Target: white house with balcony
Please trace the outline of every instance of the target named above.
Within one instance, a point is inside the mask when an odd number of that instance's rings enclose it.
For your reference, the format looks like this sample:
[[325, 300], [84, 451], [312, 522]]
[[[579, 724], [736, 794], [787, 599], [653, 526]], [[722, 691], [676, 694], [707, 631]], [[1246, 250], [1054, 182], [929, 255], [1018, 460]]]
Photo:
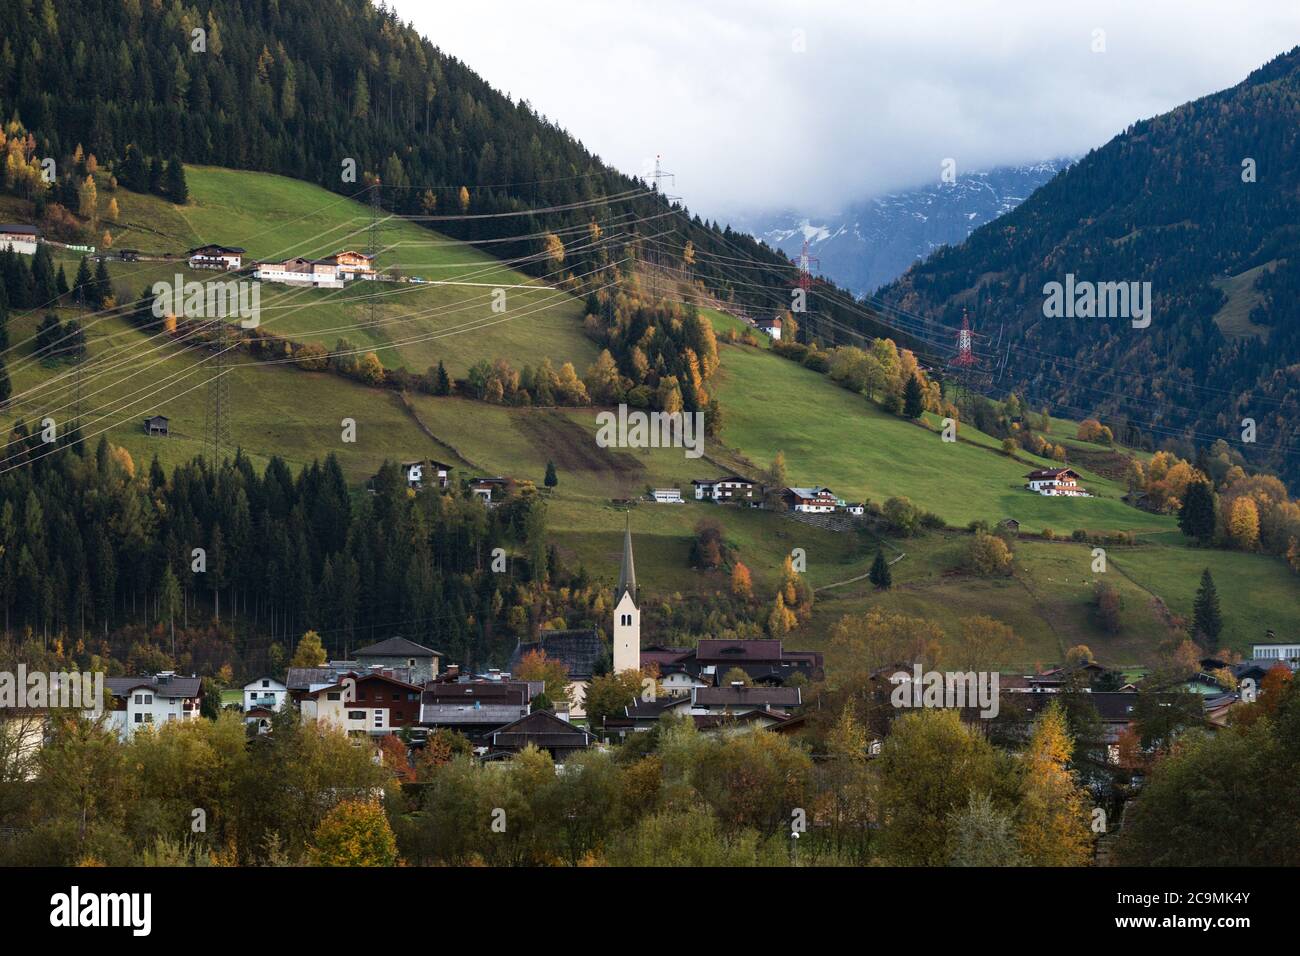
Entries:
[[271, 677], [264, 676], [256, 679], [245, 685], [243, 689], [244, 695], [243, 708], [246, 713], [256, 708], [264, 708], [271, 711], [282, 710], [288, 698], [288, 690], [285, 684]]
[[1090, 497], [1089, 493], [1078, 484], [1079, 476], [1071, 468], [1060, 468], [1038, 469], [1025, 475], [1028, 489], [1044, 496], [1061, 496]]
[[141, 728], [156, 726], [169, 722], [196, 719], [201, 715], [202, 681], [197, 676], [181, 677], [170, 671], [163, 671], [154, 676], [130, 677], [106, 677], [104, 681], [106, 694], [109, 700], [108, 723], [124, 738], [128, 738]]

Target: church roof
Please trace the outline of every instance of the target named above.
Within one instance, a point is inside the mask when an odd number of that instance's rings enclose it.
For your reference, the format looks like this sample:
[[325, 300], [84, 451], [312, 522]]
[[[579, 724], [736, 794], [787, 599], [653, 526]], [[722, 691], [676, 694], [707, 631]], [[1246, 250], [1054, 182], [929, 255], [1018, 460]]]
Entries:
[[614, 593], [615, 605], [621, 600], [624, 593], [630, 593], [635, 603], [637, 594], [632, 544], [630, 532], [630, 515], [626, 528], [621, 569], [618, 584]]

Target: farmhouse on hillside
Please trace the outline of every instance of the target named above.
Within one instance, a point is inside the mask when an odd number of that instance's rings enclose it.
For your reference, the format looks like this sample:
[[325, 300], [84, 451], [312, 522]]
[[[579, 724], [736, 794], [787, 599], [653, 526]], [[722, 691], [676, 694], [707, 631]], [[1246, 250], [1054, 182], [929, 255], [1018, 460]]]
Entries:
[[730, 476], [714, 479], [696, 479], [692, 480], [696, 500], [710, 500], [718, 503], [735, 501], [753, 504], [761, 500], [762, 487], [755, 482], [738, 476]]
[[29, 255], [34, 255], [40, 240], [40, 230], [35, 227], [20, 224], [0, 223], [0, 251], [9, 248], [18, 253]]
[[375, 278], [374, 259], [373, 255], [348, 250], [344, 250], [331, 257], [337, 266], [339, 274], [346, 280], [357, 278], [360, 279], [371, 280]]
[[310, 285], [320, 288], [342, 288], [346, 280], [340, 276], [337, 264], [331, 259], [313, 259], [302, 257], [295, 257], [283, 261], [259, 262], [254, 272], [254, 278], [262, 281], [301, 285]]
[[[406, 461], [401, 463], [402, 471], [408, 486], [417, 490], [421, 489], [425, 484], [426, 478], [431, 481], [436, 478], [438, 489], [446, 489], [449, 479], [450, 465], [430, 459]], [[432, 470], [426, 477], [425, 470], [426, 464]]]
[[782, 321], [780, 317], [775, 317], [767, 319], [760, 319], [755, 322], [755, 326], [758, 330], [767, 334], [774, 342], [781, 340]]
[[782, 492], [782, 499], [790, 511], [802, 513], [833, 513], [840, 502], [830, 489], [825, 487], [789, 487]]
[[1039, 469], [1032, 471], [1025, 476], [1028, 480], [1026, 488], [1045, 496], [1066, 496], [1089, 497], [1088, 492], [1078, 485], [1079, 476], [1071, 468], [1061, 468]]
[[239, 270], [242, 266], [242, 257], [245, 250], [239, 247], [230, 247], [214, 244], [207, 244], [190, 250], [186, 254], [190, 267], [196, 269], [210, 269], [226, 271]]
[[169, 431], [169, 420], [166, 416], [156, 415], [147, 418], [143, 420], [144, 430], [149, 437], [168, 437]]
[[655, 503], [662, 504], [680, 504], [684, 503], [681, 493], [679, 488], [657, 488], [652, 490], [652, 497]]

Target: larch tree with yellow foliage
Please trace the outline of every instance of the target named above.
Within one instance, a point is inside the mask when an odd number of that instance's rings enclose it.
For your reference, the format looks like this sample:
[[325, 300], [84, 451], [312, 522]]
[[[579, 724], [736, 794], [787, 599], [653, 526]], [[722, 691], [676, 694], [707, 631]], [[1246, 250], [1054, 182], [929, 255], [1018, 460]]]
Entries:
[[1259, 540], [1259, 513], [1252, 497], [1244, 496], [1236, 499], [1232, 504], [1228, 522], [1228, 531], [1237, 548], [1251, 552], [1257, 548]]
[[369, 867], [392, 866], [399, 862], [396, 840], [382, 808], [377, 801], [360, 801], [350, 800], [341, 802], [326, 814], [314, 832], [309, 856], [313, 865], [337, 867]]
[[1020, 765], [1020, 798], [1017, 815], [1017, 839], [1027, 864], [1035, 866], [1085, 866], [1091, 855], [1093, 837], [1085, 791], [1078, 785], [1068, 763], [1074, 746], [1063, 710], [1053, 701], [1038, 718]]

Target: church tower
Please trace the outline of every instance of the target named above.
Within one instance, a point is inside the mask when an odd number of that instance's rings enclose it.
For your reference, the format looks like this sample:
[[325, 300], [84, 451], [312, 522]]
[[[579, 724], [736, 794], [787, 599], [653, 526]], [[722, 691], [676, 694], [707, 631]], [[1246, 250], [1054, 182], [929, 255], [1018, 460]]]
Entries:
[[629, 516], [625, 534], [622, 562], [618, 584], [614, 592], [613, 669], [615, 673], [627, 670], [640, 670], [640, 613], [636, 603], [636, 586]]

